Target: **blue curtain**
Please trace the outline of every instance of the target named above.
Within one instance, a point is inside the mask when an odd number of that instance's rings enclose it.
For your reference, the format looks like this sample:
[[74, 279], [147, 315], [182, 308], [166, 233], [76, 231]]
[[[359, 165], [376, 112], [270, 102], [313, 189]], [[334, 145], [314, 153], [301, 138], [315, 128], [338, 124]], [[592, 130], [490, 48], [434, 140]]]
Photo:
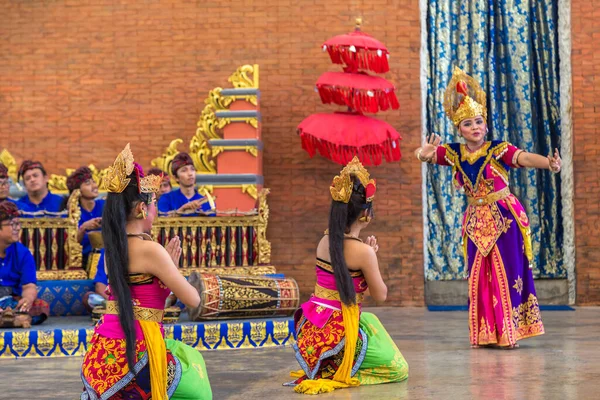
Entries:
[[[523, 0], [429, 0], [427, 7], [428, 76], [425, 123], [427, 131], [439, 134], [445, 143], [461, 141], [457, 131], [443, 111], [443, 95], [455, 64], [477, 79], [488, 95], [488, 139], [506, 140], [526, 151], [547, 155], [559, 146], [560, 138], [558, 32], [558, 17], [557, 2], [550, 0], [527, 1]], [[450, 280], [466, 278], [467, 270], [461, 248], [460, 228], [466, 204], [464, 196], [452, 186], [450, 168], [427, 165], [426, 182], [426, 197], [427, 217], [426, 250], [429, 256], [425, 268], [426, 280]], [[534, 255], [534, 277], [566, 278], [566, 270], [562, 262], [562, 248], [563, 234], [561, 219], [560, 176], [546, 171], [524, 169], [511, 171], [511, 190], [522, 202], [526, 209], [531, 223]]]

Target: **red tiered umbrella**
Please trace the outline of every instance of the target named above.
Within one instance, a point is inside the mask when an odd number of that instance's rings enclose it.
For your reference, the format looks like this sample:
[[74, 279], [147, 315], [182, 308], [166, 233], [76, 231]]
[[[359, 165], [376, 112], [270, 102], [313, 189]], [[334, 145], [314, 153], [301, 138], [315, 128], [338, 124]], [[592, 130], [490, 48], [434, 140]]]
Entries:
[[386, 122], [362, 115], [363, 112], [375, 113], [381, 110], [398, 109], [399, 105], [393, 85], [383, 78], [369, 75], [358, 70], [369, 70], [379, 74], [389, 70], [388, 59], [389, 52], [382, 43], [359, 30], [360, 20], [357, 20], [357, 27], [355, 32], [335, 37], [325, 42], [324, 49], [329, 52], [332, 62], [346, 65], [343, 73], [329, 72], [322, 75], [317, 82], [316, 86], [323, 103], [328, 105], [332, 103], [349, 107], [349, 112], [329, 114], [323, 113], [311, 115], [298, 126], [298, 133], [301, 137], [302, 147], [312, 158], [317, 152], [322, 156], [340, 164], [346, 164], [357, 155], [364, 165], [379, 165], [384, 157], [387, 162], [399, 161], [401, 157], [400, 148], [400, 136], [396, 130]]
[[380, 77], [372, 76], [362, 73], [326, 72], [320, 76], [316, 84], [317, 89], [324, 104], [329, 104], [334, 103], [340, 105], [345, 105], [353, 109], [363, 112], [375, 113], [380, 110], [385, 111], [391, 108], [395, 110], [399, 108], [399, 103], [395, 94], [395, 88], [391, 83]]
[[360, 69], [364, 69], [372, 71], [376, 73], [385, 73], [389, 71], [389, 66], [388, 61], [389, 53], [384, 44], [363, 32], [357, 30], [350, 33], [336, 36], [326, 41], [323, 45], [323, 49], [329, 53], [332, 62], [336, 64], [345, 64], [354, 72]]
[[298, 132], [301, 138], [303, 149], [308, 152], [311, 158], [318, 152], [322, 156], [340, 164], [346, 164], [351, 161], [354, 156], [358, 156], [364, 165], [380, 165], [383, 157], [388, 162], [398, 161], [401, 157], [400, 148], [400, 142], [401, 138], [398, 132], [387, 122], [359, 114], [353, 113], [336, 112], [332, 114], [322, 113], [310, 115], [298, 125]]

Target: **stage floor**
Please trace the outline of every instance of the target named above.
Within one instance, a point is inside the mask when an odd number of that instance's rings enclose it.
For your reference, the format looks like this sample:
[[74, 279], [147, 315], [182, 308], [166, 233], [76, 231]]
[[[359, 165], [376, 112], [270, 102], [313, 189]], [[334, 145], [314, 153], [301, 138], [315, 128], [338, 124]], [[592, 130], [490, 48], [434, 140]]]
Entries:
[[[401, 383], [340, 390], [330, 394], [320, 395], [319, 399], [509, 399], [599, 399], [600, 387], [600, 308], [578, 308], [574, 311], [542, 311], [546, 335], [521, 341], [519, 350], [470, 349], [468, 341], [467, 312], [430, 312], [423, 308], [379, 308], [367, 310], [378, 315], [402, 351], [410, 366], [410, 376], [408, 381]], [[307, 399], [302, 395], [296, 395], [291, 388], [281, 386], [288, 378], [287, 371], [298, 368], [290, 346], [262, 349], [219, 351], [203, 351], [212, 385], [215, 400], [254, 399]], [[77, 399], [82, 386], [79, 375], [82, 356], [60, 358], [46, 358], [0, 359], [0, 376], [4, 377], [0, 398], [17, 400], [34, 399]]]

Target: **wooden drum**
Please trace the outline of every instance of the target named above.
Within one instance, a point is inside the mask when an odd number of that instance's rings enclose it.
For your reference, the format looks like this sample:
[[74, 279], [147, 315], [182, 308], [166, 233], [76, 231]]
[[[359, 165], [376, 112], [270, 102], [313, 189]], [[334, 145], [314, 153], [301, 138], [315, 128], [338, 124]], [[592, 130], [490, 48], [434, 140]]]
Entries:
[[197, 289], [201, 299], [199, 307], [187, 310], [191, 321], [206, 319], [222, 319], [244, 317], [244, 318], [276, 316], [291, 316], [299, 306], [299, 290], [296, 281], [291, 278], [284, 278], [241, 276], [228, 276], [194, 272], [190, 275], [189, 282]]

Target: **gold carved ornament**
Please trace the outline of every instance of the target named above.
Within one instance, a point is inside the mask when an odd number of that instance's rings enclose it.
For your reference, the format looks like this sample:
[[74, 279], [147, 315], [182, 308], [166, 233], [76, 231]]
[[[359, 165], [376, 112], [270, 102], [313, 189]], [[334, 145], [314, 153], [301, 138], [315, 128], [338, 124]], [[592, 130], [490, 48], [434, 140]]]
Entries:
[[4, 148], [0, 154], [0, 161], [8, 170], [8, 174], [12, 181], [16, 183], [17, 179], [18, 167], [15, 158], [11, 155], [9, 151]]
[[256, 64], [253, 65], [244, 65], [240, 67], [229, 77], [228, 81], [233, 84], [234, 88], [259, 88], [259, 66]]
[[[170, 174], [170, 167], [173, 160], [178, 153], [179, 155], [179, 151], [177, 148], [179, 144], [183, 143], [182, 139], [177, 138], [171, 141], [169, 145], [166, 149], [162, 156], [156, 158], [151, 161], [151, 166], [158, 168], [165, 172], [165, 173]], [[177, 185], [175, 179], [171, 175], [171, 186]]]
[[267, 240], [266, 235], [270, 210], [267, 201], [267, 197], [271, 190], [265, 188], [261, 190], [258, 196], [258, 224], [256, 225], [257, 235], [258, 257], [258, 264], [269, 264], [271, 261], [271, 243]]

